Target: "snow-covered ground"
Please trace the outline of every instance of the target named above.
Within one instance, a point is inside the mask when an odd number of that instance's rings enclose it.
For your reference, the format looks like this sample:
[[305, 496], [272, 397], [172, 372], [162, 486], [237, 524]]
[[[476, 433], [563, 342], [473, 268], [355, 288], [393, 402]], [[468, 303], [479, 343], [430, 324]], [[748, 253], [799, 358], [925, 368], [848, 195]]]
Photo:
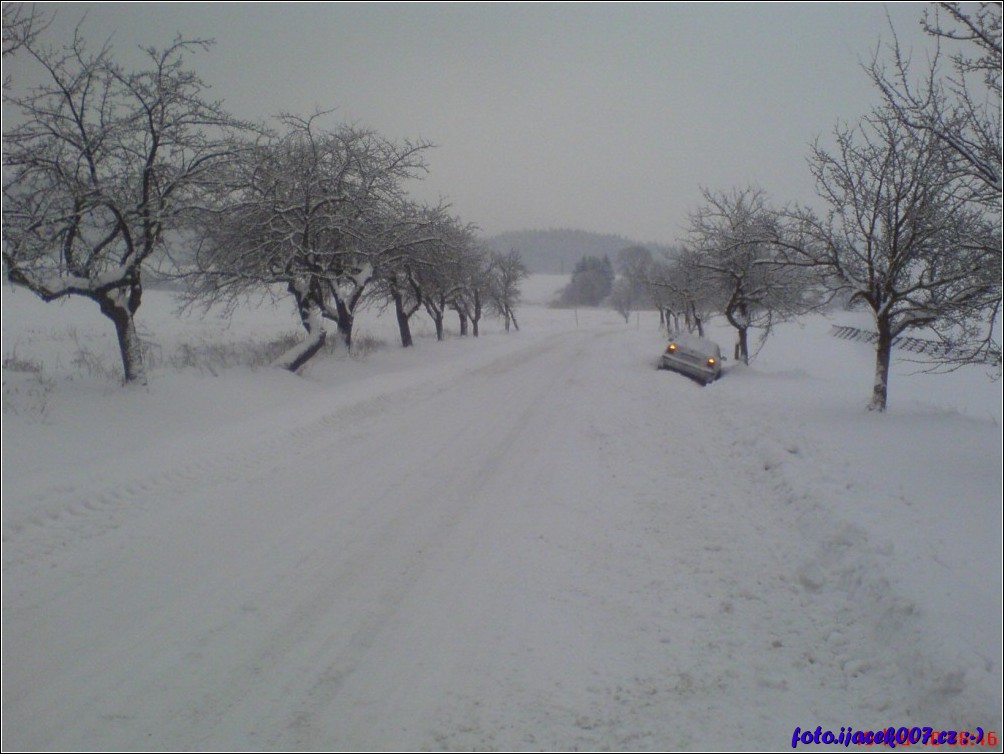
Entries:
[[246, 364], [263, 345], [297, 329], [289, 304], [244, 308], [231, 316], [176, 318], [167, 292], [147, 291], [139, 319], [154, 362], [147, 388], [120, 389], [112, 328], [87, 302], [45, 305], [20, 292], [3, 291], [3, 738], [4, 749], [298, 749], [455, 750], [789, 748], [793, 730], [914, 726], [1001, 732], [1002, 386], [977, 367], [932, 377], [901, 361], [894, 367], [887, 415], [866, 412], [873, 358], [869, 346], [829, 337], [831, 323], [868, 326], [858, 315], [841, 314], [781, 327], [748, 370], [729, 363], [723, 379], [708, 387], [654, 368], [664, 342], [652, 313], [625, 321], [613, 312], [552, 310], [542, 306], [563, 281], [538, 276], [530, 280], [517, 334], [488, 321], [480, 338], [434, 340], [428, 319], [416, 314], [416, 348], [397, 348], [392, 318], [366, 313], [358, 326], [359, 355], [327, 351], [300, 376]]

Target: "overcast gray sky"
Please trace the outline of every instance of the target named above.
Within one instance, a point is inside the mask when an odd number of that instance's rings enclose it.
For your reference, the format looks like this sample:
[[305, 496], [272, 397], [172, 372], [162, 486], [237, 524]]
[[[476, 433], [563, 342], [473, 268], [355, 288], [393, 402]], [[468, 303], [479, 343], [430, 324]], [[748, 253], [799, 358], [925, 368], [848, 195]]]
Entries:
[[903, 42], [925, 60], [930, 43], [918, 26], [924, 3], [700, 4], [374, 4], [42, 3], [39, 8], [59, 11], [48, 36], [69, 35], [86, 10], [83, 36], [96, 44], [110, 35], [118, 57], [127, 59], [138, 45], [165, 45], [176, 35], [216, 39], [213, 50], [189, 60], [235, 114], [258, 120], [281, 111], [306, 114], [318, 109], [337, 109], [333, 118], [375, 128], [390, 139], [423, 138], [438, 145], [430, 155], [430, 172], [417, 193], [422, 199], [449, 198], [455, 214], [492, 234], [507, 230], [569, 228], [620, 234], [636, 240], [670, 243], [680, 236], [688, 214], [699, 202], [701, 185], [717, 190], [757, 182], [778, 202], [811, 199], [813, 186], [805, 164], [808, 143], [817, 135], [827, 136], [838, 120], [855, 121], [879, 100], [860, 66], [890, 34], [887, 12]]

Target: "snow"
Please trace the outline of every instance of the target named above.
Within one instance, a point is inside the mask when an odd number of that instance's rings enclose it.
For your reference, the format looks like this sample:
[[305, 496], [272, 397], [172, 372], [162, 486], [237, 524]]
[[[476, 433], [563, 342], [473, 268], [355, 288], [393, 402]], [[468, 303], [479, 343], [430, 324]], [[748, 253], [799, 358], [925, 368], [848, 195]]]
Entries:
[[[664, 345], [655, 315], [546, 308], [567, 278], [537, 275], [526, 283], [518, 333], [484, 321], [480, 339], [451, 337], [437, 343], [429, 318], [413, 318], [415, 348], [398, 348], [393, 313], [362, 312], [357, 319], [355, 356], [334, 343], [296, 376], [264, 365], [264, 345], [299, 332], [294, 306], [246, 306], [231, 316], [179, 317], [167, 291], [147, 291], [136, 321], [153, 357], [147, 387], [119, 388], [113, 327], [85, 300], [45, 305], [23, 291], [3, 290], [3, 736], [5, 749], [130, 749], [619, 750], [788, 749], [794, 730], [920, 726], [1001, 731], [1001, 388], [982, 368], [928, 376], [908, 361], [894, 361], [887, 414], [867, 412], [874, 356], [869, 346], [829, 336], [833, 323], [868, 326], [857, 314], [840, 313], [780, 327], [748, 369], [729, 360], [722, 379], [708, 387], [655, 368]], [[729, 329], [712, 324], [710, 336], [731, 352]]]

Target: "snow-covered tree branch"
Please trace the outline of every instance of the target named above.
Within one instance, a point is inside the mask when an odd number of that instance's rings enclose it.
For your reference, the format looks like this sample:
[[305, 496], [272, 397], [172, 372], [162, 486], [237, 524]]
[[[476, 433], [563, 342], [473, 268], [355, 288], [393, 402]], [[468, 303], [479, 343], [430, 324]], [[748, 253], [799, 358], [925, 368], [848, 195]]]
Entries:
[[506, 332], [510, 332], [510, 327], [520, 330], [515, 315], [515, 309], [521, 298], [520, 284], [529, 274], [517, 249], [511, 249], [507, 253], [498, 252], [492, 253], [488, 272], [490, 301], [497, 314], [503, 319]]
[[5, 95], [5, 106], [16, 110], [18, 125], [6, 132], [3, 225], [5, 275], [12, 283], [25, 287], [47, 302], [73, 295], [92, 299], [115, 325], [126, 383], [145, 381], [142, 347], [133, 321], [142, 299], [141, 269], [164, 247], [165, 235], [201, 204], [202, 186], [216, 165], [233, 157], [233, 131], [242, 127], [217, 104], [203, 98], [204, 85], [196, 74], [184, 67], [184, 55], [208, 48], [206, 41], [180, 39], [164, 50], [147, 49], [148, 67], [129, 73], [114, 62], [109, 45], [90, 53], [78, 29], [71, 45], [58, 51], [45, 48], [28, 34], [17, 53], [28, 56], [45, 75], [45, 83], [31, 91]]
[[816, 144], [809, 159], [820, 195], [830, 207], [823, 219], [804, 209], [800, 216], [804, 247], [803, 257], [824, 269], [831, 289], [846, 292], [851, 303], [865, 304], [873, 313], [877, 330], [875, 377], [870, 409], [886, 409], [892, 340], [907, 329], [924, 326], [937, 329], [956, 351], [969, 352], [970, 358], [989, 345], [988, 323], [1000, 300], [1001, 263], [998, 218], [994, 219], [957, 190], [953, 153], [935, 133], [906, 127], [896, 113], [887, 109], [876, 112], [853, 129], [836, 129], [834, 150]]
[[922, 26], [939, 44], [932, 60], [919, 73], [893, 32], [893, 40], [888, 50], [891, 60], [887, 63], [877, 54], [868, 68], [869, 74], [881, 93], [888, 108], [908, 129], [929, 133], [948, 149], [953, 169], [973, 200], [1000, 212], [1002, 192], [1001, 76], [1002, 72], [1002, 7], [1000, 2], [967, 3], [943, 2], [924, 12]]
[[392, 143], [373, 131], [343, 125], [330, 130], [319, 127], [326, 113], [318, 112], [308, 118], [292, 115], [279, 116], [282, 132], [248, 145], [239, 158], [219, 174], [214, 208], [202, 214], [194, 231], [201, 240], [191, 286], [193, 298], [214, 302], [281, 285], [293, 297], [307, 338], [278, 360], [278, 364], [295, 372], [322, 348], [326, 338], [325, 319], [335, 322], [346, 345], [351, 345], [354, 316], [369, 287], [402, 251], [420, 240], [416, 234], [430, 223], [429, 216], [411, 205], [403, 194], [402, 182], [425, 171], [424, 153], [430, 146], [423, 142]]
[[726, 192], [703, 191], [704, 204], [691, 214], [689, 232], [679, 263], [691, 270], [688, 277], [703, 288], [699, 296], [690, 298], [691, 304], [698, 298], [716, 300], [718, 308], [738, 333], [734, 356], [748, 365], [750, 359], [749, 332], [755, 328], [761, 330], [761, 344], [774, 324], [811, 308], [812, 281], [803, 268], [792, 264], [784, 252], [786, 229], [782, 227], [780, 214], [771, 208], [762, 189], [751, 186]]

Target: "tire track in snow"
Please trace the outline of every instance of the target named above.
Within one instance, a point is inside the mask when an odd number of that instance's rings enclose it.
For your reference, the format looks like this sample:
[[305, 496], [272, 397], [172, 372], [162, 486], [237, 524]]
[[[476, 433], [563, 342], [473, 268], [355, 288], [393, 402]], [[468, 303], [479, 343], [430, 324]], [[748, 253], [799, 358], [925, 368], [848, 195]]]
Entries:
[[[345, 424], [358, 425], [388, 409], [388, 402], [405, 406], [452, 389], [454, 383], [438, 384], [438, 378], [432, 376], [417, 385], [391, 391], [327, 411], [289, 427], [284, 427], [262, 439], [243, 439], [238, 447], [229, 450], [207, 449], [207, 455], [154, 472], [125, 473], [121, 479], [81, 479], [78, 483], [43, 484], [6, 501], [3, 525], [4, 566], [27, 567], [37, 560], [36, 567], [46, 567], [46, 557], [119, 528], [125, 517], [149, 510], [152, 506], [185, 498], [195, 491], [233, 483], [260, 469], [263, 463], [279, 454], [311, 446]], [[552, 346], [553, 336], [541, 343], [533, 343], [516, 352], [500, 356], [488, 364], [465, 371], [457, 380], [514, 368], [534, 358]], [[130, 469], [129, 459], [124, 459], [119, 469]]]
[[[568, 563], [569, 575], [548, 585], [546, 616], [558, 622], [573, 650], [550, 647], [544, 661], [559, 664], [560, 674], [549, 680], [526, 667], [497, 665], [484, 674], [513, 691], [499, 709], [475, 701], [493, 695], [486, 689], [458, 697], [424, 746], [448, 750], [562, 749], [569, 750], [714, 748], [736, 741], [736, 729], [762, 747], [776, 740], [773, 718], [753, 711], [742, 720], [746, 726], [721, 726], [752, 696], [772, 697], [783, 693], [767, 667], [745, 668], [746, 656], [770, 657], [770, 626], [776, 618], [751, 583], [761, 571], [775, 572], [778, 548], [767, 545], [752, 562], [737, 542], [736, 522], [748, 513], [751, 499], [742, 479], [724, 475], [718, 452], [724, 437], [710, 417], [714, 390], [652, 368], [650, 354], [635, 351], [637, 339], [625, 335], [583, 361], [583, 371], [568, 380], [570, 408], [580, 396], [627, 396], [581, 406], [573, 426], [588, 453], [576, 467], [590, 482], [578, 514], [592, 525], [578, 533], [547, 530], [556, 563]], [[599, 358], [613, 365], [590, 374]], [[740, 622], [755, 611], [756, 624]], [[778, 536], [762, 538], [772, 545]], [[761, 558], [772, 565], [761, 569]]]
[[[16, 720], [37, 720], [40, 710], [61, 709], [50, 718], [48, 738], [34, 739], [33, 746], [51, 747], [70, 740], [100, 740], [112, 748], [127, 748], [142, 739], [145, 746], [228, 746], [227, 732], [241, 719], [252, 741], [315, 742], [325, 713], [407, 596], [467, 515], [467, 494], [487, 472], [484, 464], [448, 465], [450, 479], [422, 478], [423, 467], [433, 465], [455, 445], [488, 461], [513, 441], [511, 432], [492, 435], [476, 422], [454, 419], [437, 425], [436, 416], [448, 408], [456, 392], [481, 402], [487, 394], [517, 407], [506, 423], [518, 427], [535, 404], [525, 408], [521, 382], [508, 380], [513, 371], [542, 357], [566, 361], [568, 354], [553, 338], [516, 350], [486, 365], [334, 409], [261, 442], [141, 478], [132, 485], [144, 485], [150, 497], [146, 526], [116, 513], [115, 498], [100, 488], [82, 501], [109, 515], [111, 524], [129, 524], [129, 561], [137, 571], [121, 574], [133, 584], [149, 584], [151, 606], [126, 623], [106, 618], [116, 638], [82, 654], [66, 648], [60, 661], [46, 671], [62, 679], [43, 684], [44, 673], [12, 674], [11, 686], [30, 683], [33, 691], [14, 710]], [[227, 538], [244, 545], [225, 561], [226, 571], [217, 573], [198, 567], [201, 559], [212, 565], [224, 562], [219, 555], [203, 556], [223, 518], [236, 511], [233, 502], [246, 493], [265, 495], [261, 481], [274, 474], [266, 489], [319, 487], [303, 477], [307, 466], [317, 476], [345, 477], [338, 512], [327, 516], [339, 527], [328, 534], [315, 514], [324, 512], [324, 502], [308, 501], [291, 510], [290, 522], [274, 532], [255, 529], [256, 512], [265, 512], [272, 502], [252, 499]], [[358, 478], [351, 470], [364, 466], [372, 449], [401, 424], [400, 439], [425, 438], [421, 453], [400, 465], [390, 442], [390, 472], [375, 479]], [[29, 577], [47, 563], [75, 562], [52, 546], [20, 549], [27, 562], [16, 567], [17, 583], [46, 583]], [[432, 512], [400, 504], [416, 484], [429, 502], [444, 488], [456, 492], [450, 503]], [[104, 600], [109, 591], [102, 583], [117, 576], [106, 561], [94, 579], [73, 576], [77, 588], [93, 589]], [[330, 471], [304, 462], [325, 457], [348, 434], [363, 440], [335, 457]], [[30, 544], [51, 545], [42, 535], [61, 527], [41, 520], [21, 530]], [[192, 516], [191, 542], [179, 542], [176, 552], [165, 548], [184, 516]], [[267, 469], [272, 452], [298, 460], [296, 470]], [[61, 739], [56, 717], [75, 722], [76, 735]], [[60, 688], [87, 688], [89, 694], [69, 700], [60, 697]], [[20, 599], [24, 606], [48, 610], [52, 595], [33, 605], [34, 594]], [[188, 615], [191, 623], [182, 635], [174, 636], [178, 614]], [[78, 537], [71, 545], [83, 545], [87, 532], [71, 525], [62, 530]], [[177, 509], [161, 503], [188, 496], [197, 501]], [[162, 557], [178, 560], [177, 575], [166, 570]], [[128, 677], [95, 669], [129, 667]], [[203, 502], [218, 496], [226, 499], [203, 510]], [[61, 632], [58, 621], [46, 621], [55, 637]], [[373, 553], [390, 553], [388, 560], [373, 562]], [[355, 495], [365, 502], [356, 506], [343, 504]]]
[[[457, 417], [477, 416], [477, 403], [489, 392], [498, 403], [513, 406], [503, 425], [487, 429], [478, 421], [462, 421], [459, 433], [455, 419], [444, 422], [442, 430], [428, 434], [421, 457], [411, 468], [396, 470], [381, 498], [401, 498], [400, 486], [421, 506], [401, 508], [367, 541], [366, 552], [395, 553], [378, 596], [370, 595], [373, 606], [334, 645], [318, 651], [313, 666], [304, 666], [291, 696], [296, 704], [273, 722], [270, 746], [365, 748], [375, 735], [390, 736], [406, 749], [410, 740], [405, 732], [418, 726], [438, 698], [438, 692], [416, 700], [409, 692], [418, 675], [449, 676], [453, 667], [465, 660], [461, 653], [438, 657], [428, 643], [456, 631], [453, 624], [468, 608], [465, 591], [452, 589], [456, 566], [474, 565], [482, 542], [496, 534], [493, 521], [505, 511], [492, 512], [477, 506], [481, 492], [512, 472], [512, 450], [526, 438], [527, 425], [553, 393], [554, 384], [532, 384], [529, 394], [517, 375], [525, 366], [545, 360], [565, 371], [575, 367], [575, 355], [552, 339], [471, 371], [430, 398], [420, 414], [407, 420], [419, 426], [453, 409]], [[387, 667], [379, 648], [391, 643], [394, 652], [402, 641], [416, 641], [427, 652], [414, 668]], [[310, 605], [344, 602], [344, 591], [354, 589], [359, 575], [346, 568], [342, 576], [308, 599]], [[398, 616], [422, 614], [415, 602], [435, 604], [435, 614], [403, 630]], [[268, 643], [281, 646], [302, 644], [306, 635], [288, 643], [280, 630]], [[413, 425], [401, 428], [402, 437], [415, 434]], [[436, 469], [433, 477], [421, 476], [431, 465]], [[430, 582], [435, 595], [425, 594]], [[306, 624], [321, 622], [315, 615]], [[349, 560], [366, 558], [360, 553]]]

